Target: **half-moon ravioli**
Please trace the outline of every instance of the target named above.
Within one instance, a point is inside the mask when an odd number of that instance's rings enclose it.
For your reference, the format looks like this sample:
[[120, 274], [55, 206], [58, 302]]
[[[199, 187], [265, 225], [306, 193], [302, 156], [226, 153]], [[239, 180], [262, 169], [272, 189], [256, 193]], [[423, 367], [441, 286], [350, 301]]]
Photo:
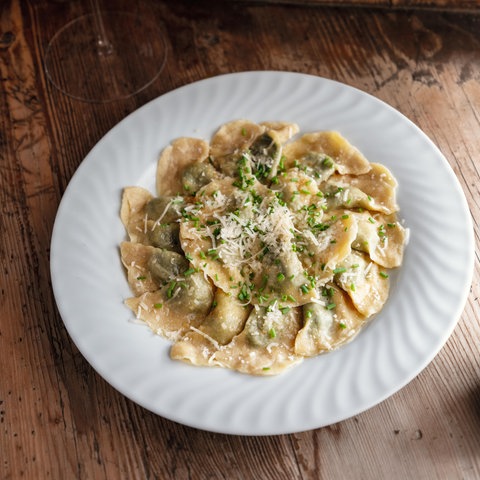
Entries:
[[371, 259], [378, 264], [386, 268], [394, 268], [401, 265], [403, 257], [403, 251], [407, 233], [403, 227], [396, 219], [394, 215], [386, 215], [375, 212], [364, 211], [360, 212], [353, 212], [352, 216], [356, 219], [358, 227], [356, 237], [352, 244], [352, 248], [368, 253]]
[[[155, 291], [151, 292], [147, 292], [139, 296], [126, 299], [125, 303], [135, 314], [137, 319], [144, 321], [155, 333], [171, 340], [176, 340], [180, 337], [193, 326], [198, 325], [203, 319], [211, 307], [211, 297], [209, 302], [200, 302], [195, 299], [195, 290], [194, 286], [190, 286], [188, 291], [179, 296], [170, 294], [170, 286], [166, 285]], [[192, 307], [193, 304], [189, 302], [185, 302], [185, 296], [190, 296], [191, 302], [197, 301], [198, 305]]]
[[[329, 193], [332, 200], [341, 199], [343, 206], [351, 208], [356, 207], [360, 207], [368, 210], [381, 212], [387, 214], [391, 214], [397, 212], [399, 208], [396, 201], [396, 193], [397, 183], [391, 172], [384, 166], [377, 163], [371, 163], [371, 168], [368, 172], [356, 175], [348, 174], [340, 175], [336, 174], [329, 178], [328, 183], [324, 187]], [[337, 208], [339, 204], [334, 204]]]
[[162, 195], [176, 195], [183, 192], [183, 181], [182, 176], [184, 169], [195, 163], [201, 162], [208, 158], [209, 150], [209, 144], [203, 140], [194, 138], [184, 137], [175, 140], [167, 147], [163, 151], [159, 158], [157, 169], [156, 182], [157, 194]]
[[295, 161], [302, 163], [302, 159], [313, 153], [321, 153], [333, 160], [335, 168], [340, 174], [360, 174], [367, 173], [370, 169], [370, 163], [359, 150], [352, 145], [337, 131], [320, 131], [322, 132], [309, 133], [305, 134], [298, 139], [286, 145], [284, 149], [284, 153], [286, 157], [288, 166], [294, 165]]
[[347, 294], [333, 284], [328, 284], [323, 287], [324, 293], [319, 301], [309, 303], [304, 305], [302, 310], [303, 318], [303, 325], [295, 338], [295, 352], [299, 355], [310, 357], [336, 349], [353, 338], [359, 332], [365, 321], [366, 317], [355, 308]]
[[345, 258], [337, 268], [334, 282], [349, 295], [357, 310], [362, 314], [368, 317], [378, 313], [384, 305], [388, 297], [389, 291], [389, 287], [388, 274], [365, 254], [362, 252], [352, 250], [349, 256]]

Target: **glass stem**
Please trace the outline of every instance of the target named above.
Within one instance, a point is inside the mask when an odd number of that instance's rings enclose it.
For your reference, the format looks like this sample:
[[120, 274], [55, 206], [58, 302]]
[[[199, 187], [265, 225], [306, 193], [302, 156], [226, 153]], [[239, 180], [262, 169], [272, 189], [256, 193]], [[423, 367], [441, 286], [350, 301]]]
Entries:
[[97, 39], [96, 44], [98, 51], [99, 55], [105, 56], [109, 55], [113, 53], [113, 46], [107, 37], [103, 20], [98, 0], [90, 0], [95, 27], [97, 34]]

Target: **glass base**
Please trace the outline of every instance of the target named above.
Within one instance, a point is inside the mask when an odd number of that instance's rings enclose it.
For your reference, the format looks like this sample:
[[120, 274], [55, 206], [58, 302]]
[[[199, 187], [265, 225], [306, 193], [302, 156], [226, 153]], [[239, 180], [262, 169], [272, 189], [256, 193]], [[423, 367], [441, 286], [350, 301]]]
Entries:
[[121, 12], [101, 12], [101, 18], [104, 35], [99, 34], [98, 19], [92, 14], [85, 15], [70, 22], [57, 32], [48, 45], [45, 57], [45, 68], [47, 76], [54, 86], [68, 96], [84, 101], [101, 103], [130, 97], [144, 89], [156, 79], [164, 67], [166, 56], [166, 47], [160, 27], [150, 19], [133, 14]]

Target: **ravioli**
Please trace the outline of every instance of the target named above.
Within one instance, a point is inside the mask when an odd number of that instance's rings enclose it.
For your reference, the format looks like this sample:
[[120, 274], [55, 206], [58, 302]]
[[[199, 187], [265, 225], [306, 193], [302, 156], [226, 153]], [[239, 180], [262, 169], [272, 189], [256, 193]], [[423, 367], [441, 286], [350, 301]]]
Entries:
[[300, 128], [294, 123], [279, 121], [254, 122], [242, 119], [222, 125], [209, 141], [185, 137], [174, 140], [160, 154], [156, 177], [156, 196], [141, 187], [125, 187], [120, 212], [128, 240], [120, 244], [120, 253], [132, 294], [125, 302], [139, 320], [145, 322], [155, 333], [172, 341], [171, 358], [196, 366], [229, 368], [250, 375], [277, 375], [309, 358], [335, 350], [353, 339], [368, 321], [383, 308], [389, 294], [389, 269], [401, 266], [408, 233], [397, 217], [396, 179], [384, 165], [370, 162], [337, 131], [326, 131], [308, 133], [296, 138]]
[[174, 195], [183, 191], [182, 173], [190, 165], [204, 161], [208, 157], [209, 149], [208, 143], [203, 140], [185, 137], [174, 140], [162, 153], [158, 162], [156, 182], [157, 186], [157, 193], [163, 195]]
[[297, 140], [285, 146], [285, 154], [288, 166], [294, 165], [295, 160], [300, 163], [313, 154], [323, 154], [324, 167], [328, 167], [331, 163], [340, 174], [365, 174], [371, 169], [370, 164], [363, 154], [346, 140], [339, 132], [333, 131], [320, 131], [322, 132], [308, 133], [304, 135]]
[[304, 305], [302, 311], [304, 320], [302, 329], [298, 332], [295, 342], [295, 353], [307, 357], [315, 356], [335, 349], [347, 342], [361, 329], [367, 318], [356, 309], [346, 293], [333, 284], [328, 284], [322, 288], [320, 300]]
[[344, 206], [358, 207], [387, 214], [395, 213], [398, 209], [395, 193], [397, 186], [397, 182], [391, 173], [387, 168], [380, 164], [372, 163], [370, 169], [365, 173], [355, 174], [336, 175], [332, 176], [324, 187], [331, 194], [331, 185], [335, 194], [331, 196], [344, 199]]

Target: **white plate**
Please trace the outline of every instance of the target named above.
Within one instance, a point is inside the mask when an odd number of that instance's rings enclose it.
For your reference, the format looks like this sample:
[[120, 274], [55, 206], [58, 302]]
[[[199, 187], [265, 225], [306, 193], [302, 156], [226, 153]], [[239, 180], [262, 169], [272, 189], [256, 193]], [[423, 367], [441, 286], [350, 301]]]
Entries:
[[[51, 249], [51, 276], [58, 308], [68, 331], [76, 345], [97, 372], [126, 397], [161, 416], [194, 427], [224, 433], [259, 435], [298, 432], [331, 424], [355, 415], [377, 404], [397, 391], [416, 376], [434, 357], [450, 335], [464, 307], [473, 271], [473, 232], [467, 204], [459, 183], [442, 154], [418, 128], [398, 112], [372, 96], [337, 82], [303, 74], [280, 72], [246, 72], [207, 79], [175, 90], [149, 103], [127, 117], [108, 133], [87, 156], [73, 177], [60, 204], [54, 228]], [[237, 117], [255, 121], [282, 120], [298, 123], [302, 132], [329, 129], [338, 130], [372, 161], [382, 163], [392, 170], [399, 183], [398, 199], [402, 217], [412, 233], [403, 265], [393, 277], [391, 295], [385, 308], [353, 342], [338, 351], [309, 360], [276, 378], [257, 378], [225, 370], [193, 367], [169, 359], [169, 342], [150, 333], [148, 329], [131, 321], [132, 315], [122, 302], [130, 293], [119, 257], [118, 244], [126, 237], [119, 216], [121, 190], [127, 185], [141, 185], [154, 191], [154, 176], [158, 154], [173, 139], [182, 136], [209, 137], [218, 126]]]

